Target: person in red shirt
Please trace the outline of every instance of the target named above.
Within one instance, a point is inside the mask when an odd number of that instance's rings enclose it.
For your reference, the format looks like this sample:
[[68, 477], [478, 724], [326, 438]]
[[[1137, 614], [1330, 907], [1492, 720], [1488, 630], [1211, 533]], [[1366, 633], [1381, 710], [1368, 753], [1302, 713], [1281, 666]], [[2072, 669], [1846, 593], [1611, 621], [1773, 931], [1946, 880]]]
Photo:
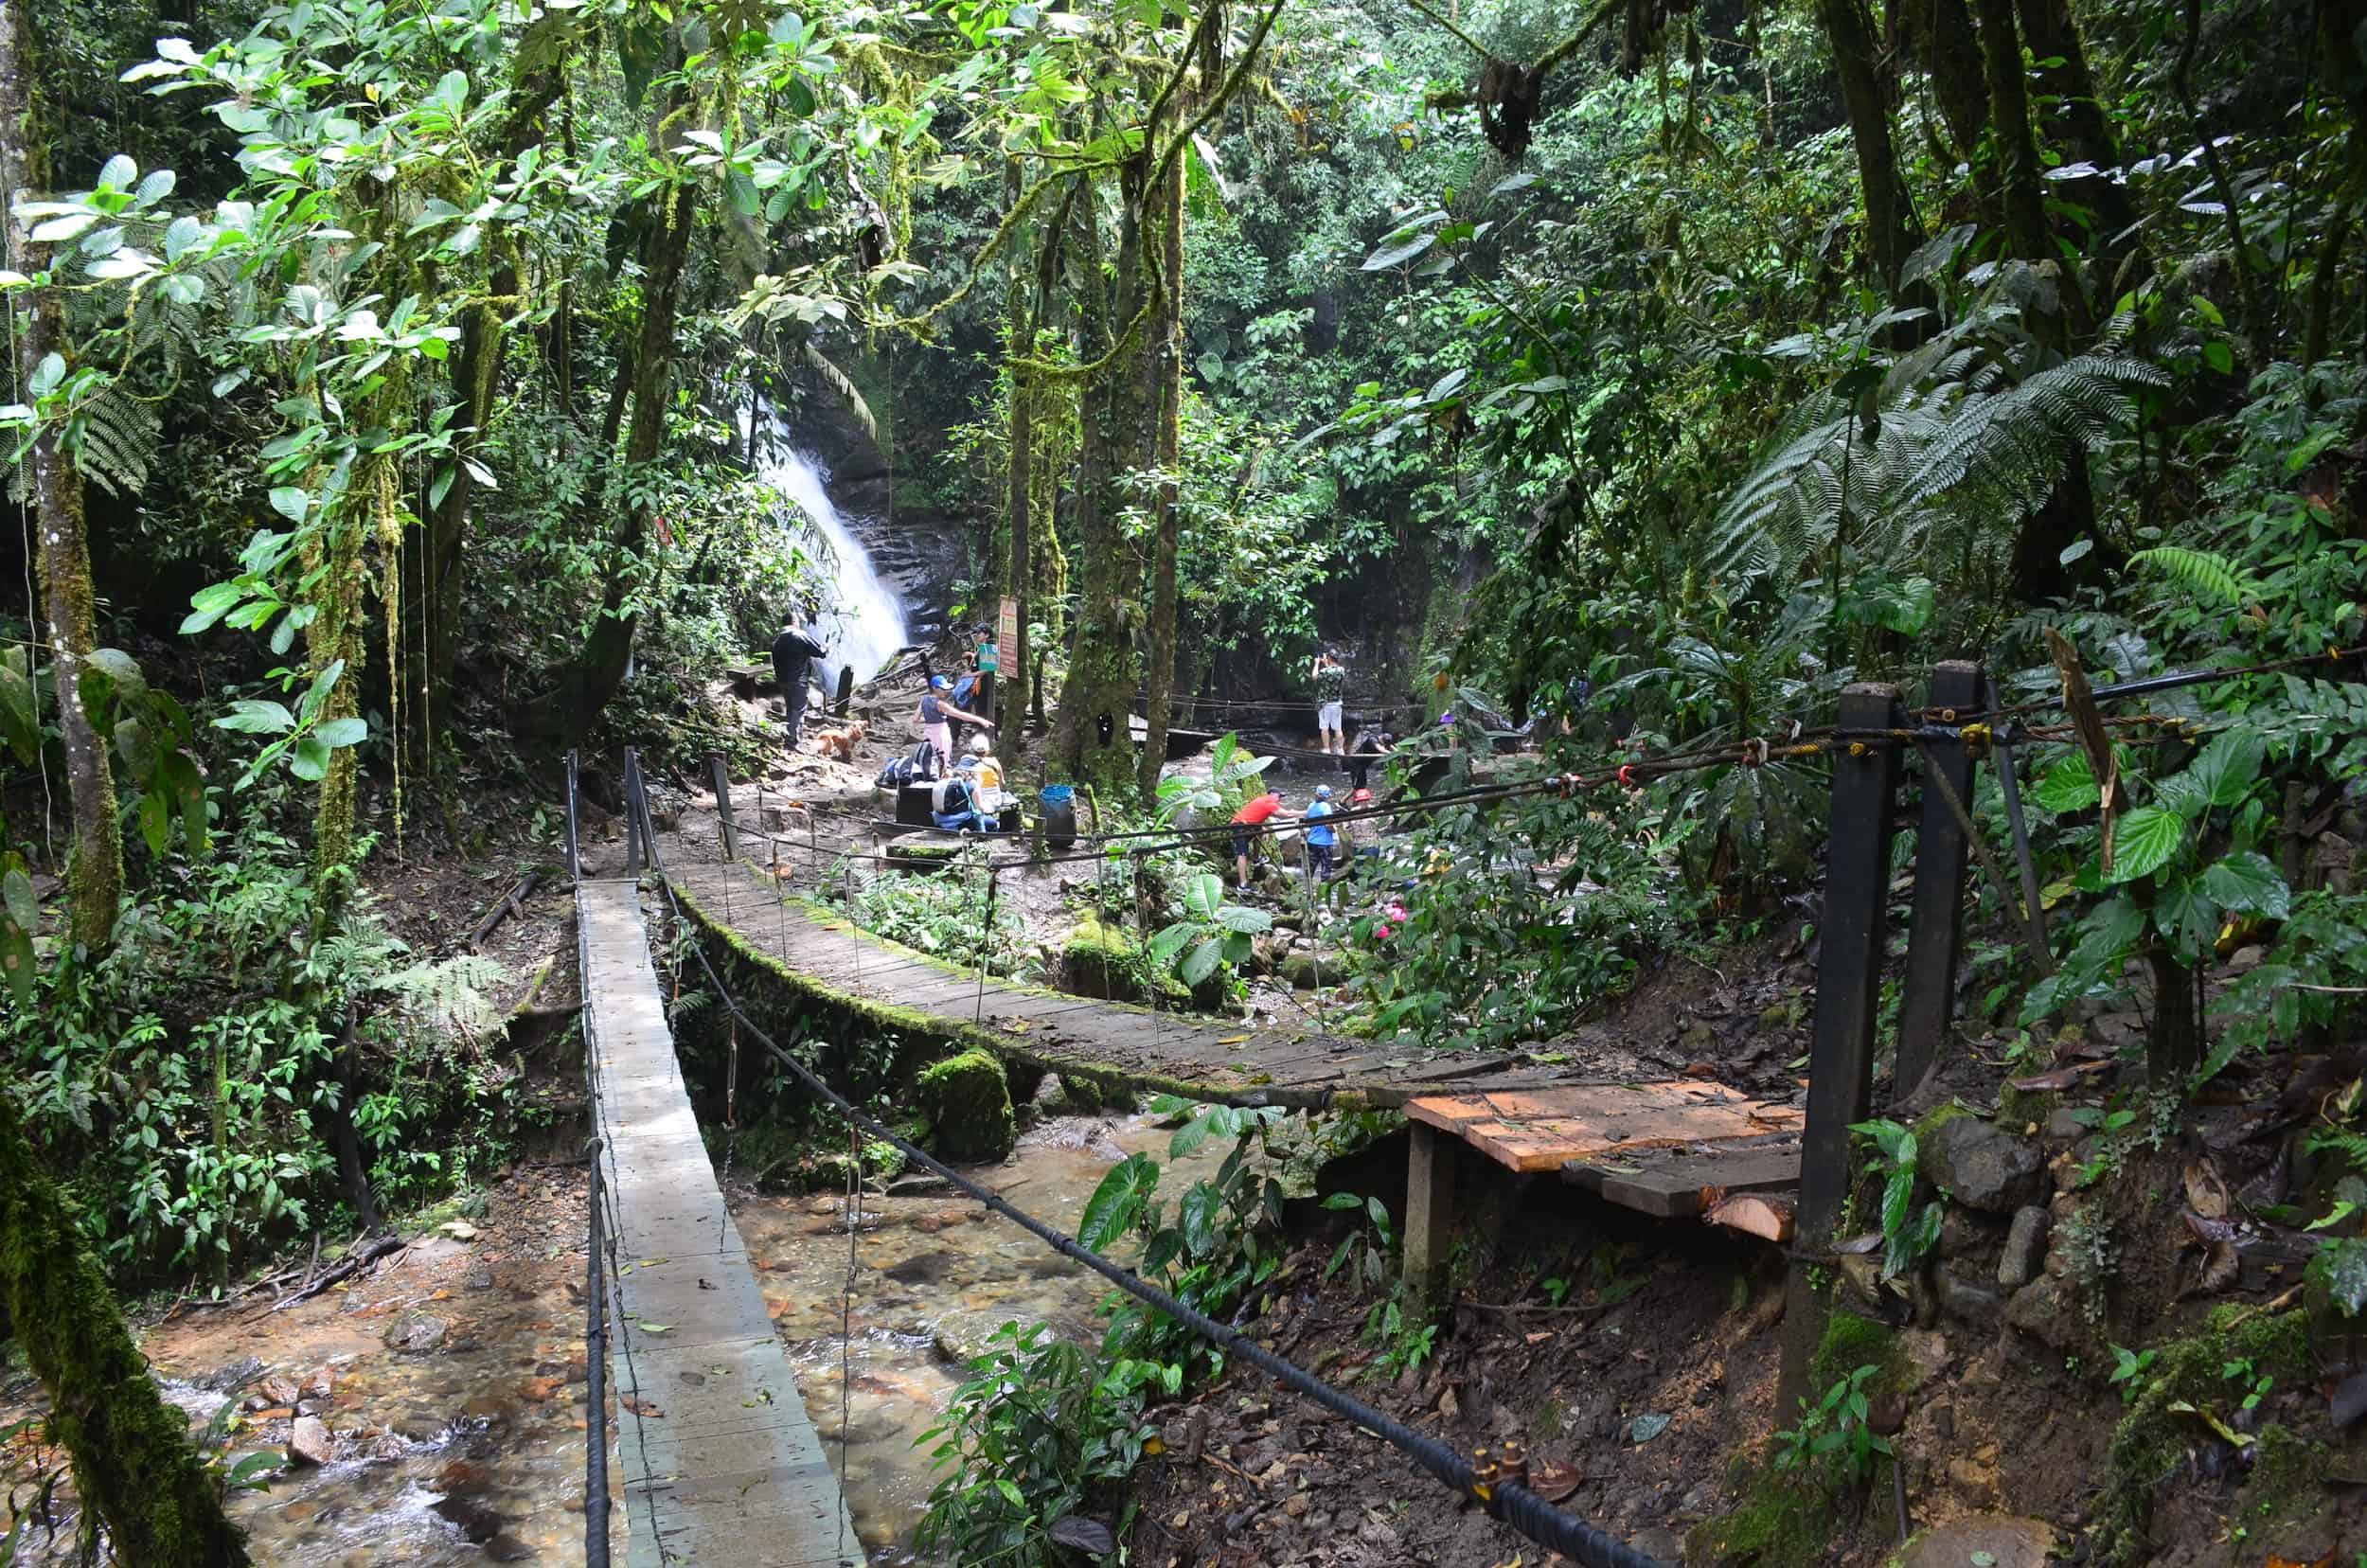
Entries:
[[1248, 801], [1232, 818], [1238, 886], [1246, 888], [1250, 882], [1249, 861], [1252, 843], [1261, 829], [1272, 824], [1295, 820], [1284, 808], [1284, 802], [1278, 792], [1269, 792]]

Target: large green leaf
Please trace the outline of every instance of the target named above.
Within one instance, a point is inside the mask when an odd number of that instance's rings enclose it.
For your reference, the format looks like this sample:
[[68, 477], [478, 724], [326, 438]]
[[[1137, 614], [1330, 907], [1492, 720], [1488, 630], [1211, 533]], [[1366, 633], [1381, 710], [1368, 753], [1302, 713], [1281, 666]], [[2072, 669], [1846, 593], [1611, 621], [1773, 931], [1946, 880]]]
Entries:
[[2266, 748], [2266, 739], [2258, 730], [2247, 727], [2222, 731], [2204, 747], [2188, 768], [2185, 775], [2198, 786], [2201, 794], [2211, 807], [2229, 808], [2241, 804], [2257, 781]]
[[2221, 905], [2206, 888], [2204, 879], [2174, 874], [2164, 880], [2159, 890], [2153, 911], [2155, 921], [2183, 959], [2191, 962], [2215, 937]]
[[1255, 935], [1270, 930], [1272, 924], [1272, 916], [1266, 911], [1244, 906], [1223, 905], [1216, 913], [1216, 920], [1229, 932], [1246, 935]]
[[1194, 1184], [1184, 1195], [1179, 1204], [1178, 1221], [1184, 1233], [1187, 1248], [1194, 1256], [1206, 1256], [1215, 1249], [1223, 1204], [1222, 1193], [1213, 1185], [1204, 1181]]
[[2180, 852], [2187, 831], [2185, 820], [2176, 812], [2156, 807], [2142, 807], [2120, 817], [2114, 840], [2115, 860], [2109, 875], [2114, 882], [2126, 882], [2150, 875], [2171, 862]]
[[2091, 809], [2099, 804], [2100, 790], [2088, 758], [2084, 754], [2073, 751], [2039, 778], [2030, 793], [2031, 800], [2043, 811], [2058, 815]]
[[1120, 1162], [1107, 1173], [1087, 1203], [1078, 1227], [1078, 1239], [1093, 1250], [1103, 1251], [1130, 1231], [1160, 1178], [1160, 1167], [1147, 1155], [1137, 1151]]
[[1185, 908], [1195, 918], [1203, 921], [1213, 921], [1223, 902], [1223, 884], [1220, 878], [1211, 873], [1201, 873], [1194, 876], [1185, 883], [1183, 900]]
[[1201, 941], [1187, 953], [1178, 971], [1179, 976], [1186, 985], [1197, 987], [1212, 976], [1220, 965], [1223, 954], [1221, 944], [1213, 937]]
[[2255, 914], [2270, 919], [2285, 919], [2290, 912], [2290, 889], [2268, 858], [2255, 851], [2246, 851], [2227, 856], [2205, 868], [2201, 878], [2202, 885], [2219, 904], [2231, 910]]
[[40, 745], [40, 732], [36, 722], [35, 696], [31, 681], [15, 668], [0, 668], [0, 738], [21, 763], [29, 765], [37, 757]]

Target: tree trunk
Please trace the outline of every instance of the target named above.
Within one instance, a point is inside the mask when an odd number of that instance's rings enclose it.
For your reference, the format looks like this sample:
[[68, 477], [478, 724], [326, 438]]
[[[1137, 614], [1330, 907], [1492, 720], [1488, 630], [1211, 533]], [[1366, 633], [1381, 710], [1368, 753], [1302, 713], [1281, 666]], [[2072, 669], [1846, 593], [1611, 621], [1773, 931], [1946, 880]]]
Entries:
[[[626, 473], [655, 459], [663, 446], [673, 363], [675, 327], [697, 202], [697, 187], [685, 182], [664, 203], [644, 242], [643, 310], [633, 360], [623, 463]], [[627, 495], [621, 522], [612, 541], [601, 609], [574, 665], [562, 675], [555, 700], [543, 709], [569, 737], [587, 733], [622, 682], [630, 661], [636, 617], [623, 609], [636, 570], [635, 555], [649, 532], [650, 508]]]
[[2153, 1089], [2182, 1086], [2186, 1076], [2201, 1061], [2201, 1031], [2196, 1005], [2193, 969], [2179, 961], [2158, 935], [2146, 956], [2153, 982], [2154, 1006], [2147, 1049], [2148, 1075]]
[[1171, 161], [1165, 190], [1161, 192], [1164, 302], [1156, 349], [1149, 362], [1158, 417], [1153, 456], [1164, 476], [1156, 498], [1152, 598], [1149, 619], [1149, 662], [1145, 681], [1147, 731], [1137, 776], [1146, 808], [1154, 805], [1166, 754], [1176, 664], [1180, 529], [1177, 473], [1181, 463], [1182, 342], [1182, 277], [1184, 262], [1184, 162], [1180, 157]]
[[[440, 500], [431, 508], [416, 546], [407, 553], [413, 570], [404, 594], [421, 622], [421, 634], [407, 659], [403, 678], [411, 703], [409, 748], [421, 777], [433, 778], [437, 725], [448, 722], [453, 701], [466, 579], [466, 541], [475, 484], [466, 461], [480, 450], [497, 401], [507, 337], [505, 322], [524, 312], [523, 277], [515, 240], [510, 241], [489, 275], [487, 296], [463, 313], [461, 338], [452, 360], [452, 387], [459, 401], [454, 472]], [[525, 72], [514, 84], [498, 147], [503, 163], [514, 163], [535, 141], [539, 121], [561, 90], [561, 77], [555, 63]]]
[[1863, 0], [1817, 0], [1817, 10], [1832, 50], [1860, 170], [1861, 191], [1867, 211], [1867, 250], [1886, 292], [1895, 294], [1903, 263], [1920, 241], [1920, 231], [1898, 172], [1887, 102], [1878, 65], [1876, 37]]
[[1114, 292], [1088, 287], [1087, 353], [1107, 359], [1084, 388], [1077, 500], [1077, 538], [1083, 564], [1074, 644], [1052, 739], [1051, 760], [1072, 778], [1113, 796], [1135, 784], [1126, 747], [1130, 736], [1130, 704], [1140, 674], [1134, 638], [1140, 627], [1139, 580], [1122, 530], [1122, 476], [1146, 449], [1147, 411], [1134, 327], [1143, 297], [1143, 222], [1148, 158], [1139, 156], [1121, 172], [1120, 231]]
[[[2075, 19], [2066, 0], [2017, 0], [2023, 43], [2038, 61], [2041, 84], [2053, 98], [2061, 139], [2074, 158], [2109, 172], [2124, 162], [2120, 145], [2099, 102]], [[2124, 260], [2140, 248], [2134, 237], [2123, 238], [2137, 217], [2125, 186], [2105, 173], [2065, 182], [2063, 194], [2094, 212], [2098, 238], [2095, 253], [2105, 271], [2098, 282], [2099, 298], [2108, 303], [2121, 291], [2116, 276]]]
[[[2030, 125], [2030, 108], [2023, 73], [2022, 53], [2014, 13], [2014, 0], [1975, 0], [1991, 105], [1991, 133], [2000, 154], [2000, 175], [2007, 241], [2011, 254], [2038, 264], [2058, 259], [2050, 239], [2040, 185], [2038, 154]], [[2054, 339], [2061, 344], [2060, 326], [2074, 323], [2074, 330], [2084, 330], [2084, 300], [2076, 280], [2056, 265], [2062, 312]]]
[[1921, 0], [1913, 30], [1918, 55], [1930, 80], [1950, 144], [1949, 151], [1967, 164], [1974, 164], [1989, 117], [1989, 99], [1984, 80], [1982, 46], [1965, 0]]
[[187, 1439], [187, 1417], [164, 1402], [97, 1261], [80, 1242], [78, 1228], [42, 1168], [7, 1096], [0, 1094], [0, 1300], [27, 1359], [49, 1396], [48, 1435], [70, 1455], [78, 1494], [106, 1528], [116, 1562], [149, 1568], [243, 1568], [249, 1561], [240, 1531], [225, 1517], [216, 1488]]
[[[74, 943], [97, 952], [111, 940], [121, 894], [122, 867], [116, 800], [106, 739], [96, 733], [84, 705], [79, 683], [95, 642], [95, 612], [80, 478], [53, 424], [46, 424], [24, 455], [24, 478], [36, 526], [46, 625], [75, 828], [75, 840], [69, 869], [69, 934]], [[34, 90], [33, 36], [27, 0], [0, 0], [0, 186], [18, 200], [44, 192], [50, 176]], [[68, 353], [62, 295], [52, 286], [34, 294], [18, 345], [19, 385], [24, 386], [45, 357]], [[11, 211], [4, 217], [9, 267], [24, 274], [36, 271], [27, 236]]]

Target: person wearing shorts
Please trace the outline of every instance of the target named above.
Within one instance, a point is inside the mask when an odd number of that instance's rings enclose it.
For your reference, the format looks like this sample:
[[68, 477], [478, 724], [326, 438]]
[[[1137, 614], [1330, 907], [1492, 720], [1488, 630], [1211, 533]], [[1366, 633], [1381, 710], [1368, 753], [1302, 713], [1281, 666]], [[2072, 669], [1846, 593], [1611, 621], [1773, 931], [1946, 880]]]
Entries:
[[1311, 670], [1311, 679], [1316, 694], [1321, 750], [1327, 755], [1344, 756], [1346, 752], [1343, 714], [1343, 704], [1347, 678], [1345, 667], [1338, 661], [1331, 650], [1326, 648], [1317, 656]]
[[1278, 793], [1269, 792], [1247, 802], [1232, 818], [1238, 886], [1246, 888], [1250, 882], [1250, 853], [1253, 841], [1272, 822], [1292, 820], [1283, 809], [1283, 799]]
[[925, 737], [937, 755], [939, 773], [951, 772], [953, 761], [952, 721], [958, 720], [990, 731], [996, 727], [991, 721], [956, 707], [951, 698], [952, 681], [939, 674], [931, 678], [928, 690], [922, 697], [917, 718]]

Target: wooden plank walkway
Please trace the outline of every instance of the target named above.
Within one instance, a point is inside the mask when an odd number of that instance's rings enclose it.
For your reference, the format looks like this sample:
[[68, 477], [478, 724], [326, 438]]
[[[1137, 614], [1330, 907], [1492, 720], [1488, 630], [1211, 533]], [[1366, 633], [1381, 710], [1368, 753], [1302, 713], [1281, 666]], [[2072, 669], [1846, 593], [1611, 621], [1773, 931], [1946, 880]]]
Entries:
[[865, 1560], [839, 1486], [801, 1401], [786, 1354], [714, 1176], [682, 1078], [650, 953], [636, 883], [627, 881], [583, 881], [576, 888], [584, 953], [584, 1021], [622, 1270], [612, 1287], [622, 1298], [621, 1322], [612, 1322], [609, 1380], [618, 1406], [618, 1487], [626, 1505], [630, 1568], [863, 1568]]
[[1166, 1088], [1204, 1099], [1316, 1109], [1358, 1105], [1396, 1108], [1419, 1096], [1457, 1091], [1475, 1081], [1493, 1091], [1568, 1083], [1581, 1074], [1572, 1066], [1539, 1069], [1512, 1058], [1478, 1058], [1467, 1053], [1431, 1054], [1389, 1043], [1327, 1035], [1305, 1028], [1254, 1027], [1237, 1022], [1097, 1000], [979, 976], [870, 935], [804, 901], [813, 879], [801, 873], [783, 890], [763, 868], [748, 862], [722, 863], [711, 813], [685, 812], [683, 829], [660, 834], [659, 854], [676, 891], [711, 922], [727, 926], [752, 950], [804, 982], [850, 1001], [917, 1013], [997, 1052], [1106, 1082]]

